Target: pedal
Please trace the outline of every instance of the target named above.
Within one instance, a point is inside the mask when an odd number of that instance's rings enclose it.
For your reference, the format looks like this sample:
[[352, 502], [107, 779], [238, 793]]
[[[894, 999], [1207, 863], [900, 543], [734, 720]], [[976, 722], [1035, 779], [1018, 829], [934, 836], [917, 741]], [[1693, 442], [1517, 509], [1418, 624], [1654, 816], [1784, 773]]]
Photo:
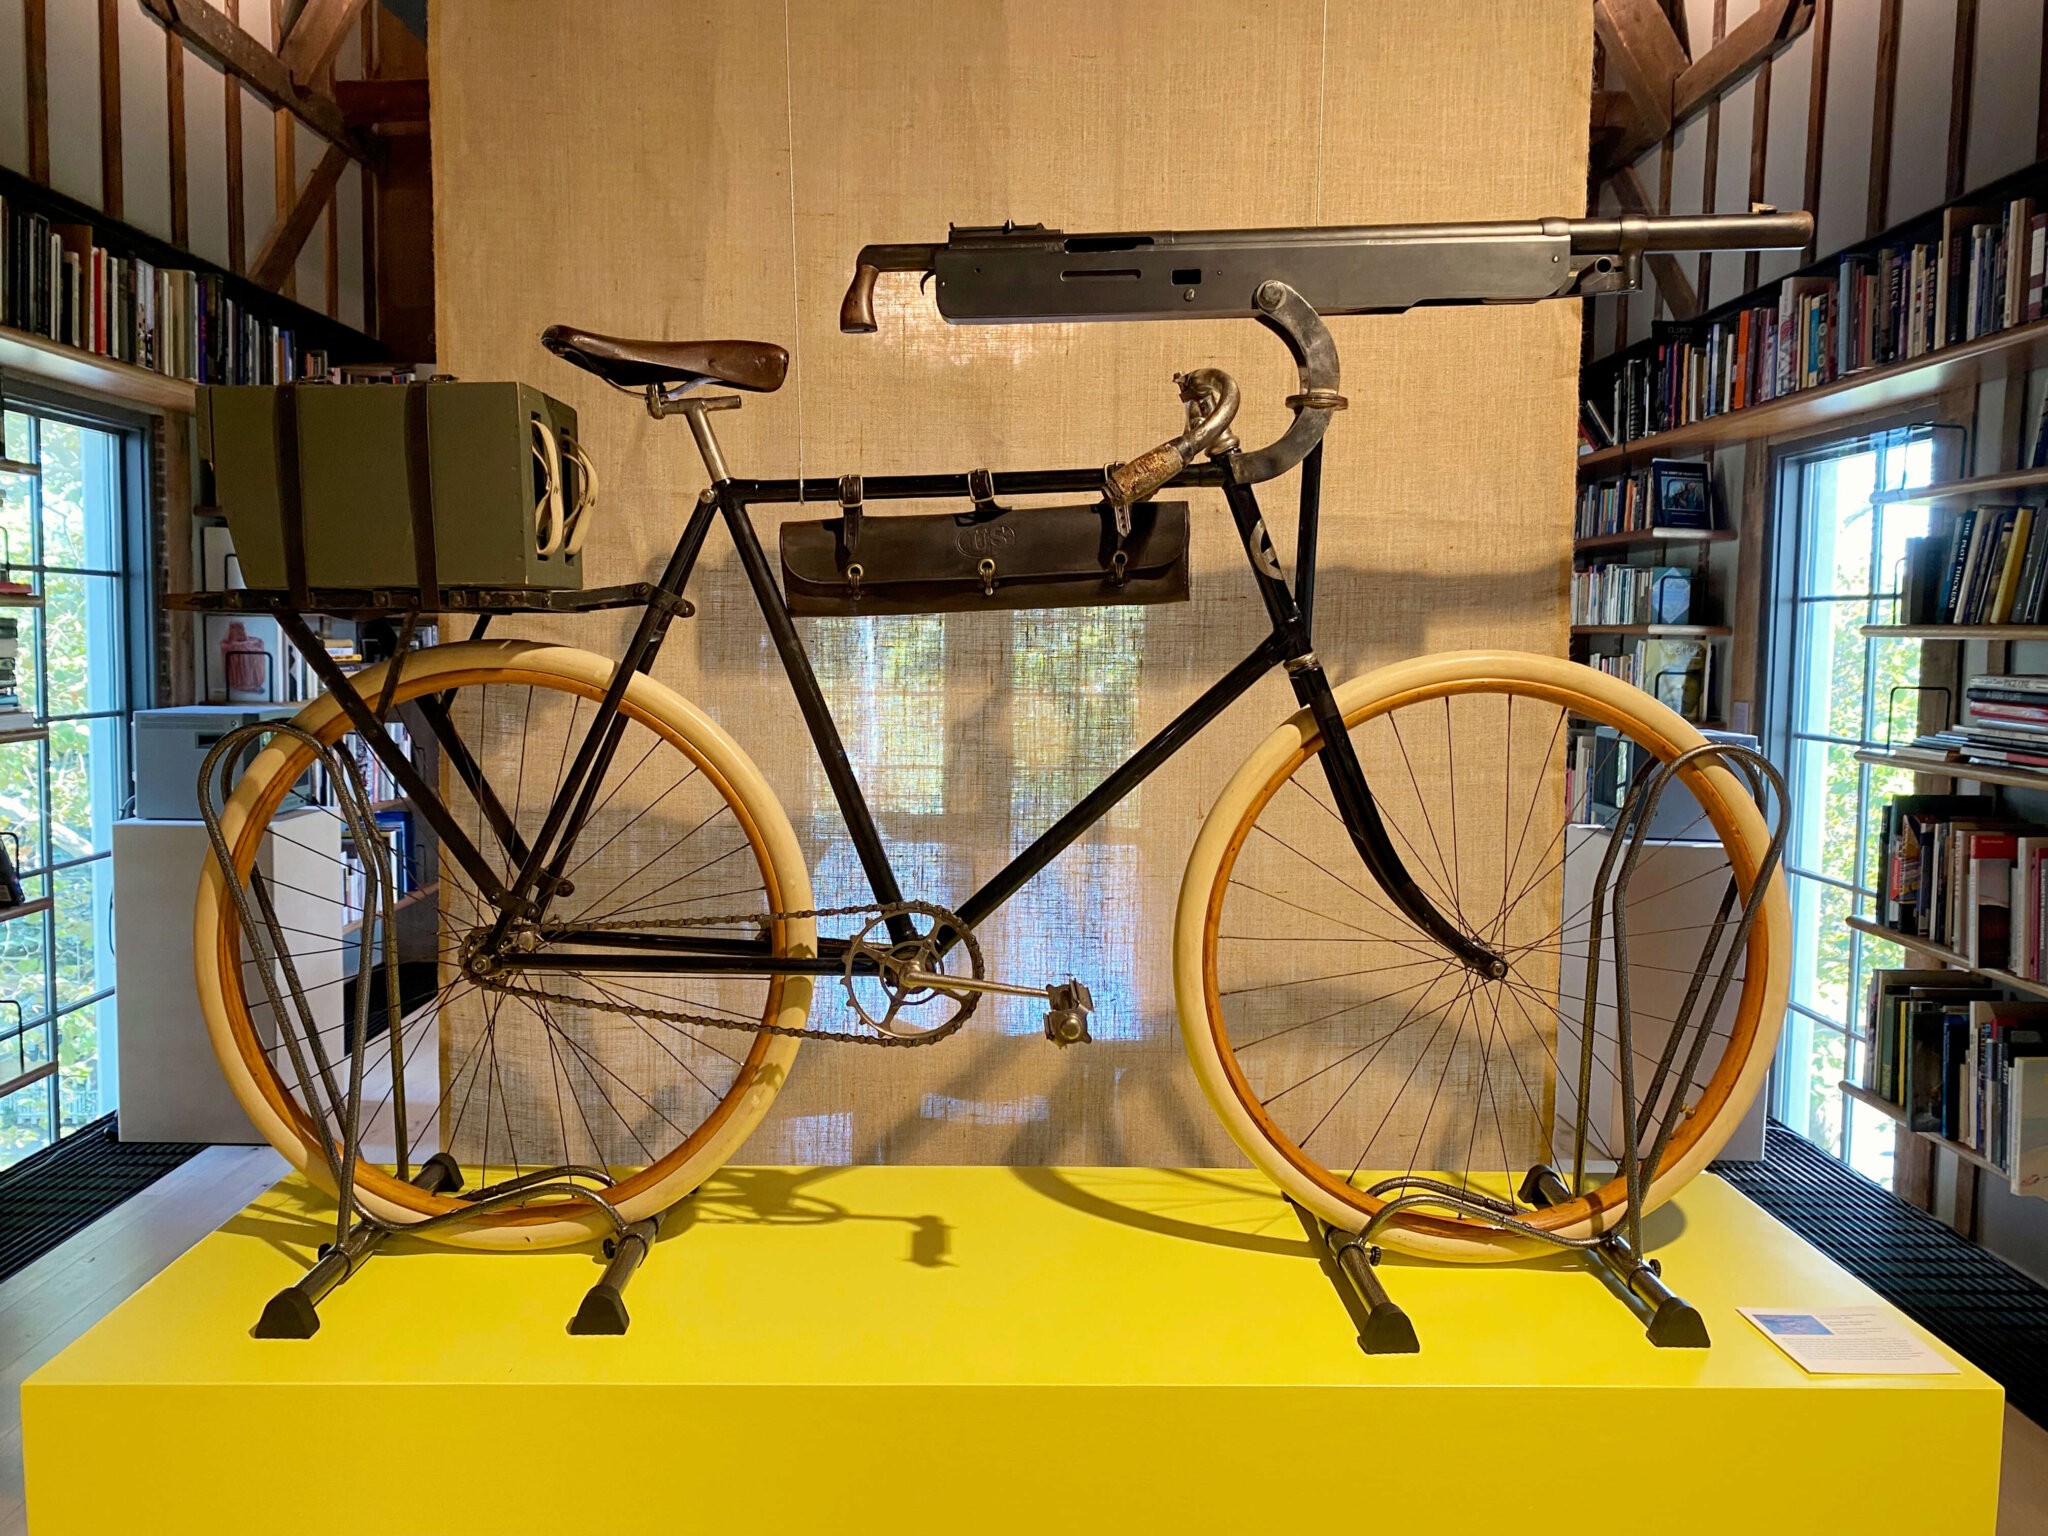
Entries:
[[1049, 985], [1044, 992], [1051, 1007], [1044, 1016], [1044, 1030], [1047, 1039], [1060, 1046], [1090, 1043], [1092, 1038], [1088, 1029], [1088, 1018], [1094, 1007], [1089, 987], [1078, 979], [1070, 978], [1066, 983]]

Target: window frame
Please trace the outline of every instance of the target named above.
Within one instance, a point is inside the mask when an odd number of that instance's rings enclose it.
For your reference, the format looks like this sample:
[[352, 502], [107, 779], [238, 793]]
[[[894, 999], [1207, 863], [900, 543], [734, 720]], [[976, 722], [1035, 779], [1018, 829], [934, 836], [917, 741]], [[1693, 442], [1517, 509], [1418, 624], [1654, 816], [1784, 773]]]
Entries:
[[[37, 459], [47, 424], [71, 426], [112, 437], [115, 451], [111, 489], [119, 500], [112, 532], [117, 568], [42, 564], [42, 484], [31, 489], [36, 538], [26, 559], [10, 549], [11, 569], [44, 593], [50, 576], [110, 580], [118, 613], [121, 662], [113, 707], [49, 713], [47, 622], [40, 617], [35, 625], [36, 722], [46, 734], [32, 745], [38, 756], [37, 812], [41, 823], [41, 844], [31, 857], [26, 848], [19, 873], [25, 884], [41, 881], [49, 898], [57, 897], [59, 876], [103, 864], [112, 871], [112, 839], [104, 849], [58, 859], [49, 844], [53, 815], [50, 727], [115, 720], [114, 804], [108, 820], [119, 821], [132, 803], [132, 718], [135, 710], [156, 704], [157, 546], [152, 470], [156, 419], [145, 412], [81, 399], [9, 377], [0, 396], [0, 412], [28, 417]], [[56, 908], [42, 918], [42, 1007], [36, 1016], [4, 1020], [4, 1045], [45, 1032], [53, 1058], [62, 1063], [62, 1021], [85, 1010], [100, 1010], [117, 996], [114, 981], [71, 999], [60, 996]], [[102, 1010], [94, 1052], [99, 1062], [99, 1115], [111, 1110], [118, 1082], [116, 1017]], [[26, 1093], [42, 1088], [47, 1095], [48, 1148], [99, 1116], [65, 1124], [60, 1071], [16, 1091]], [[105, 974], [117, 974], [109, 915]]]

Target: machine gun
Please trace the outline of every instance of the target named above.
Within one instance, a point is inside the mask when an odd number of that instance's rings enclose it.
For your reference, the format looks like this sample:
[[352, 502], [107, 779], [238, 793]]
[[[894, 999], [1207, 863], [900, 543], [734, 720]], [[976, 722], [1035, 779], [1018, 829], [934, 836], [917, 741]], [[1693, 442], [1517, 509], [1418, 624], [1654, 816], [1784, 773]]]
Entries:
[[1398, 312], [1424, 305], [1508, 304], [1636, 289], [1646, 255], [1671, 251], [1801, 250], [1813, 237], [1812, 215], [1759, 208], [1751, 214], [1565, 219], [1405, 225], [1069, 235], [1037, 224], [952, 229], [944, 244], [879, 244], [863, 247], [839, 314], [842, 332], [875, 332], [874, 289], [882, 272], [917, 272], [934, 281], [937, 308], [949, 322], [986, 324], [1254, 317], [1284, 340], [1298, 365], [1301, 389], [1286, 400], [1294, 419], [1280, 439], [1246, 452], [1227, 434], [1237, 389], [1213, 369], [1180, 380], [1189, 426], [1180, 436], [1107, 471], [1105, 494], [1119, 510], [1156, 492], [1202, 454], [1222, 455], [1226, 474], [1239, 485], [1257, 484], [1290, 470], [1320, 443], [1334, 412], [1344, 408], [1336, 347], [1322, 316]]
[[881, 272], [918, 272], [935, 280], [937, 308], [954, 324], [1264, 317], [1257, 295], [1266, 282], [1285, 283], [1322, 316], [1396, 312], [1423, 305], [1519, 302], [1635, 289], [1646, 253], [1802, 249], [1813, 235], [1811, 214], [1762, 210], [1742, 215], [1595, 218], [1405, 225], [1069, 235], [1037, 224], [953, 228], [943, 244], [880, 244], [863, 247], [839, 317], [843, 332], [874, 332], [874, 289]]

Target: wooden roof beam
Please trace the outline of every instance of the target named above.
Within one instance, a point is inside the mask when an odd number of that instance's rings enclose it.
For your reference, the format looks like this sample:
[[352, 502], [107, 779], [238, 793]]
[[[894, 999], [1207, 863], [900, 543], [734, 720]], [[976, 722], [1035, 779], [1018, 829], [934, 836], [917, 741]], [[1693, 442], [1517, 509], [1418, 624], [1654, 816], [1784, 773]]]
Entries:
[[330, 145], [306, 182], [298, 190], [289, 209], [282, 213], [264, 238], [250, 273], [252, 280], [274, 291], [283, 286], [320, 215], [324, 212], [350, 156], [341, 145]]
[[[1671, 253], [1651, 253], [1644, 257], [1656, 281], [1658, 290], [1674, 318], [1681, 321], [1693, 319], [1699, 312], [1698, 300], [1692, 284]], [[1642, 183], [1632, 165], [1625, 165], [1612, 175], [1612, 185], [1624, 213], [1647, 215], [1654, 213]]]
[[[1646, 110], [1639, 90], [1632, 84], [1628, 95], [1638, 109], [1634, 119], [1609, 145], [1596, 172], [1596, 180], [1613, 174], [1617, 167], [1630, 163], [1672, 131], [1699, 114], [1804, 33], [1814, 20], [1816, 0], [1762, 0], [1760, 8], [1697, 61], [1685, 60], [1670, 79], [1667, 96], [1653, 109]], [[1654, 22], [1638, 20], [1631, 22], [1637, 36], [1655, 31]], [[1633, 0], [1635, 11], [1662, 16], [1647, 0]], [[1669, 68], [1668, 50], [1656, 50], [1657, 70]], [[1622, 0], [1601, 0], [1596, 9], [1596, 27], [1607, 7]], [[1617, 54], [1609, 43], [1610, 54], [1621, 67], [1629, 56]], [[1605, 116], [1610, 129], [1618, 124], [1611, 110]]]
[[375, 163], [376, 148], [348, 126], [338, 105], [329, 94], [299, 87], [281, 58], [268, 49], [223, 12], [202, 0], [139, 0], [145, 11], [222, 69], [242, 81], [274, 107], [292, 113], [325, 138], [365, 163]]
[[312, 90], [339, 49], [349, 29], [356, 24], [367, 0], [307, 0], [283, 39], [280, 59], [291, 79], [301, 90]]
[[1610, 64], [1634, 106], [1638, 134], [1647, 132], [1653, 144], [1672, 128], [1671, 107], [1675, 83], [1691, 62], [1667, 15], [1654, 0], [1597, 0], [1594, 10], [1595, 29]]
[[429, 118], [429, 86], [425, 77], [333, 82], [333, 90], [346, 122], [356, 128], [387, 128], [404, 125], [425, 125]]

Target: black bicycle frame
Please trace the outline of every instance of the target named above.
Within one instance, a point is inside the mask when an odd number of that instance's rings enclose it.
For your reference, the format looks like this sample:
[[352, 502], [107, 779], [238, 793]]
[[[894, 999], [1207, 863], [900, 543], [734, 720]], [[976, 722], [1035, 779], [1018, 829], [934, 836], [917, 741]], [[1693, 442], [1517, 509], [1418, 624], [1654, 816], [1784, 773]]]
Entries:
[[[774, 956], [767, 940], [581, 929], [544, 920], [626, 726], [620, 707], [632, 674], [651, 670], [715, 518], [727, 526], [877, 904], [898, 904], [905, 899], [870, 808], [750, 513], [755, 505], [837, 501], [838, 482], [829, 479], [725, 480], [701, 494], [540, 828], [530, 843], [508, 842], [518, 872], [507, 886], [466, 836], [447, 840], [446, 848], [500, 911], [489, 942], [501, 969], [629, 970], [641, 973], [836, 974], [842, 967], [846, 941], [823, 940], [819, 957]], [[1269, 631], [1252, 650], [956, 909], [965, 928], [981, 923], [1277, 665], [1285, 667], [1298, 702], [1310, 709], [1324, 741], [1319, 755], [1337, 808], [1367, 869], [1393, 902], [1457, 959], [1492, 974], [1500, 960], [1436, 908], [1411, 878], [1385, 831], [1328, 680], [1313, 652], [1310, 623], [1320, 502], [1321, 446], [1301, 466], [1297, 583], [1290, 587], [1277, 560], [1253, 489], [1235, 482], [1224, 464], [1193, 465], [1172, 484], [1222, 489], [1269, 619]], [[997, 496], [1100, 495], [1101, 470], [1000, 472], [992, 477]], [[863, 492], [870, 501], [943, 499], [967, 494], [965, 474], [866, 477]], [[457, 773], [482, 797], [489, 791], [444, 707], [422, 710]], [[499, 941], [518, 922], [540, 923], [549, 943], [539, 951], [521, 952]], [[371, 743], [395, 770], [402, 755], [378, 729]], [[890, 924], [898, 941], [912, 937], [907, 917]], [[418, 776], [408, 762], [400, 782]]]

